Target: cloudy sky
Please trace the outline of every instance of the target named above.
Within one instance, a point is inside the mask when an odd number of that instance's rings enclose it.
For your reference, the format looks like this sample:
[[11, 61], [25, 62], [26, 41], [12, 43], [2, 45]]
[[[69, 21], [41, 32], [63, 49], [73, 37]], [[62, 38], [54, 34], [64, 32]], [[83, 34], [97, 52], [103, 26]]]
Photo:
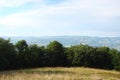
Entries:
[[89, 36], [119, 36], [120, 38], [120, 0], [0, 0], [0, 36], [53, 36], [70, 35]]

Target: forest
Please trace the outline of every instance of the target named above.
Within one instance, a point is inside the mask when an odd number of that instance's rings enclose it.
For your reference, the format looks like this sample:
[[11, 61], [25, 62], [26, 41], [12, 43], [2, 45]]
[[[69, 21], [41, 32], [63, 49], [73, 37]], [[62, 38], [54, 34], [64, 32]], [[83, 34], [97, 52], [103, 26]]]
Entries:
[[64, 47], [61, 43], [57, 41], [53, 41], [51, 42], [46, 46], [40, 46], [36, 44], [27, 45], [27, 41], [23, 40], [19, 40], [18, 42], [14, 44], [10, 42], [10, 39], [8, 39], [0, 38], [0, 70], [6, 70], [23, 69], [27, 68], [44, 67], [83, 67], [96, 68], [103, 69], [116, 70], [120, 70], [120, 53], [118, 50], [104, 46], [99, 47], [95, 47], [87, 45], [79, 44], [80, 45], [75, 45], [67, 47]]

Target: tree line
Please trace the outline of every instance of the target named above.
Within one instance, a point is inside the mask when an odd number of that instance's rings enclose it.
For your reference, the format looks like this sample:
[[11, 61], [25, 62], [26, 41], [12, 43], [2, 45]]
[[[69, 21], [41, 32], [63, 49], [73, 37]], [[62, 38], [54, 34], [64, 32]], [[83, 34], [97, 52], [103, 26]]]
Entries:
[[64, 47], [61, 43], [57, 41], [53, 41], [51, 42], [46, 46], [39, 46], [35, 44], [30, 45], [29, 46], [25, 40], [21, 40], [14, 44], [10, 42], [10, 39], [6, 39], [0, 38], [0, 70], [4, 70], [19, 69], [27, 68], [42, 67], [78, 67], [80, 66], [85, 67], [96, 68], [105, 69], [109, 69], [120, 70], [120, 53], [119, 51], [115, 49], [111, 49], [108, 47], [95, 47], [87, 45], [79, 44], [81, 45], [76, 45], [68, 47]]

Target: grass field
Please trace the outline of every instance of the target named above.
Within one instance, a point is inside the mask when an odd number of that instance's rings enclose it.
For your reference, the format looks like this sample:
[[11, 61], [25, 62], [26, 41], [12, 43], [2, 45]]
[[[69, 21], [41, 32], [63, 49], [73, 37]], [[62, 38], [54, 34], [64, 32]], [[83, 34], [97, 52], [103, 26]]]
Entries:
[[28, 69], [22, 70], [6, 71], [0, 72], [0, 80], [120, 80], [120, 72], [115, 71], [101, 70], [97, 69], [83, 68], [76, 67], [75, 69], [74, 67], [68, 68], [57, 67], [55, 68], [44, 68]]

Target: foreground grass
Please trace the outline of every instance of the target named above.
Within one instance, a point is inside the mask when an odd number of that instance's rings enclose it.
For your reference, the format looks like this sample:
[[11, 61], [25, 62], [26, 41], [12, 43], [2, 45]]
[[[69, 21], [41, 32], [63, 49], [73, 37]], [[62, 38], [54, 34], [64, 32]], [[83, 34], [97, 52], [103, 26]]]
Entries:
[[77, 68], [79, 67], [75, 68], [74, 67], [72, 68], [66, 68], [58, 67], [56, 68], [44, 68], [28, 69], [22, 70], [8, 71], [0, 72], [0, 80], [120, 80], [120, 72], [113, 71], [101, 70], [97, 69], [83, 68]]

